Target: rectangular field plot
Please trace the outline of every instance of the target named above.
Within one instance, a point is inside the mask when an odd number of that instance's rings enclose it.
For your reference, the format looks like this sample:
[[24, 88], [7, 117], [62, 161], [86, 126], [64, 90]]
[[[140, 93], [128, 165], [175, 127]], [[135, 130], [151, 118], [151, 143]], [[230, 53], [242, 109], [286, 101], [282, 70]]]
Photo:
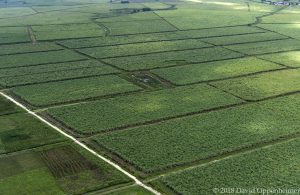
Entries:
[[0, 44], [15, 43], [20, 43], [29, 42], [30, 40], [29, 36], [28, 35], [27, 28], [25, 27], [1, 27], [0, 32]]
[[300, 69], [296, 69], [292, 70], [285, 70], [255, 75], [241, 78], [232, 79], [224, 81], [220, 81], [212, 83], [216, 87], [234, 94], [245, 99], [250, 100], [257, 100], [269, 97], [287, 93], [296, 91], [300, 91]]
[[32, 117], [31, 115], [23, 113], [18, 113], [14, 114], [0, 116], [0, 153], [6, 153], [30, 148], [40, 146], [65, 140], [60, 134], [38, 120]]
[[38, 65], [34, 66], [21, 67], [2, 69], [0, 69], [0, 78], [18, 76], [23, 76], [33, 74], [37, 75], [39, 74], [46, 73], [63, 72], [68, 71], [72, 72], [74, 70], [86, 69], [96, 67], [100, 67], [103, 69], [102, 73], [105, 74], [116, 72], [117, 70], [109, 66], [107, 66], [95, 60], [81, 60], [79, 61], [71, 62], [67, 62], [51, 64]]
[[147, 42], [158, 41], [172, 40], [190, 38], [198, 38], [209, 37], [222, 36], [242, 34], [257, 33], [261, 33], [266, 31], [256, 28], [244, 26], [239, 27], [217, 28], [213, 30], [208, 29], [196, 30], [182, 31], [168, 32], [163, 33], [141, 34], [121, 36], [100, 37], [94, 38], [67, 40], [60, 41], [60, 43], [68, 47], [73, 48], [95, 47], [96, 46], [107, 46], [124, 44], [135, 43]]
[[136, 34], [142, 33], [159, 32], [170, 31], [174, 31], [177, 29], [165, 21], [163, 20], [145, 20], [143, 21], [135, 21], [121, 22], [105, 23], [101, 23], [103, 24], [110, 30], [110, 34], [113, 35], [117, 35]]
[[105, 35], [103, 30], [100, 26], [96, 24], [91, 23], [89, 24], [72, 24], [58, 25], [38, 26], [32, 26], [33, 32], [37, 39], [38, 40], [51, 40], [64, 39], [75, 38], [90, 37], [101, 36]]
[[144, 172], [153, 172], [186, 163], [198, 161], [240, 149], [250, 147], [262, 142], [271, 141], [285, 135], [299, 132], [300, 94], [248, 105], [231, 108], [215, 112], [211, 112], [202, 114], [163, 122], [156, 124], [134, 128], [122, 131], [117, 131], [109, 133], [93, 138], [94, 141], [125, 160]]
[[[294, 189], [299, 183], [299, 176], [300, 172], [298, 168], [300, 163], [300, 159], [298, 150], [300, 146], [300, 139], [296, 139], [290, 141], [274, 145], [270, 147], [257, 150], [247, 153], [239, 155], [216, 162], [186, 170], [163, 177], [159, 181], [170, 187], [179, 194], [214, 194], [212, 190], [218, 186], [229, 189], [238, 186], [238, 188], [243, 189], [253, 190], [253, 186], [263, 186], [263, 189]], [[258, 191], [252, 194], [260, 194]], [[239, 189], [234, 189], [238, 193]], [[218, 177], [221, 173], [222, 177]]]
[[14, 113], [18, 112], [22, 112], [22, 110], [18, 107], [10, 102], [5, 98], [2, 96], [0, 96], [0, 116], [3, 115], [11, 114]]
[[287, 37], [282, 35], [277, 34], [277, 33], [268, 32], [266, 33], [249, 34], [245, 35], [237, 35], [222, 37], [218, 37], [203, 39], [204, 41], [217, 45], [226, 45], [242, 43], [255, 42], [260, 42], [274, 40], [283, 39], [287, 39]]
[[118, 128], [160, 119], [161, 118], [166, 118], [178, 115], [183, 115], [189, 113], [213, 108], [223, 106], [235, 104], [242, 101], [234, 97], [207, 85], [204, 84], [195, 86], [183, 87], [138, 94], [97, 101], [78, 105], [57, 108], [49, 109], [47, 112], [55, 118], [60, 121], [71, 127], [81, 134], [91, 134], [96, 132]]
[[134, 55], [145, 54], [154, 52], [155, 53], [164, 51], [181, 50], [188, 49], [209, 47], [213, 45], [205, 43], [200, 40], [194, 40], [190, 39], [188, 40], [166, 41], [155, 42], [147, 43], [141, 43], [124, 45], [103, 47], [89, 48], [79, 50], [79, 51], [91, 56], [98, 58], [120, 57], [121, 56]]
[[260, 58], [269, 60], [275, 62], [283, 64], [287, 66], [294, 67], [300, 67], [300, 51], [292, 51], [290, 52], [280, 53], [276, 54], [264, 55], [260, 56]]
[[0, 162], [1, 167], [0, 174], [0, 191], [5, 194], [41, 194], [41, 192], [48, 192], [44, 194], [84, 194], [90, 191], [103, 189], [111, 186], [129, 183], [130, 179], [109, 165], [78, 147], [70, 144], [61, 144], [53, 146], [49, 146], [20, 153], [1, 157]]
[[243, 58], [237, 59], [214, 62], [199, 64], [195, 64], [183, 66], [173, 67], [167, 68], [157, 69], [150, 71], [156, 74], [163, 78], [168, 80], [175, 84], [180, 85], [195, 83], [200, 82], [220, 79], [253, 73], [257, 72], [283, 68], [282, 66], [269, 62], [252, 57]]
[[[0, 75], [11, 74], [9, 77], [4, 77], [0, 78], [0, 85], [6, 87], [12, 87], [22, 85], [42, 83], [52, 81], [71, 80], [69, 79], [81, 78], [104, 75], [118, 72], [118, 70], [100, 63], [100, 62], [90, 60], [88, 61], [84, 61], [67, 63], [51, 64], [36, 66], [23, 67], [8, 69], [0, 69]], [[12, 75], [14, 74], [22, 74], [20, 75]]]
[[30, 43], [26, 43], [24, 44], [20, 44], [4, 45], [0, 46], [0, 55], [14, 54], [27, 53], [44, 51], [57, 50], [62, 50], [62, 47], [57, 45], [53, 43], [36, 43], [34, 44]]
[[10, 55], [4, 56], [0, 56], [0, 68], [7, 68], [25, 66], [35, 65], [52, 63], [63, 62], [73, 61], [86, 59], [87, 58], [83, 56], [71, 51], [65, 50], [61, 50], [63, 51], [57, 51], [41, 52], [24, 54]]
[[292, 50], [296, 50], [300, 49], [300, 41], [298, 41], [291, 39], [287, 39], [283, 40], [271, 41], [256, 43], [252, 43], [236, 45], [226, 46], [226, 48], [232, 49], [232, 50], [241, 52], [247, 54], [251, 55], [258, 54], [264, 54], [271, 53], [288, 51]]
[[114, 75], [104, 76], [89, 78], [70, 80], [39, 84], [25, 86], [21, 86], [12, 88], [12, 92], [34, 106], [44, 106], [72, 102], [85, 99], [95, 98], [100, 96], [104, 96], [121, 93], [136, 91], [141, 90], [141, 88], [124, 80], [119, 77]]
[[201, 62], [205, 62], [226, 59], [242, 57], [244, 55], [219, 47], [214, 48], [208, 48], [198, 49], [183, 51], [175, 51], [153, 54], [151, 54], [136, 56], [123, 57], [107, 59], [104, 60], [105, 62], [113, 64], [121, 68], [128, 70], [139, 70], [155, 68], [160, 67], [173, 66], [194, 63]]

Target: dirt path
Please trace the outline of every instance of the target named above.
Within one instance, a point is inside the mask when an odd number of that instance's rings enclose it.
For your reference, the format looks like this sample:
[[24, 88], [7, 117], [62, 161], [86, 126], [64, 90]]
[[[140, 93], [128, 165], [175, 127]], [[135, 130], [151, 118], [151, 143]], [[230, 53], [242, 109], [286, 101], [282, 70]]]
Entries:
[[31, 26], [28, 26], [27, 28], [28, 34], [32, 43], [34, 44], [37, 43], [36, 37], [35, 36], [33, 32], [33, 30]]
[[162, 194], [151, 187], [145, 184], [136, 177], [131, 174], [122, 168], [117, 164], [113, 162], [105, 157], [99, 154], [95, 151], [90, 148], [89, 147], [72, 136], [68, 134], [53, 124], [49, 122], [34, 112], [30, 110], [24, 105], [11, 97], [7, 95], [2, 92], [0, 92], [0, 96], [1, 95], [18, 106], [23, 109], [28, 113], [44, 123], [57, 131], [66, 137], [70, 139], [75, 143], [81, 147], [85, 149], [94, 155], [112, 166], [130, 178], [135, 181], [136, 184], [146, 189], [156, 195], [159, 195]]

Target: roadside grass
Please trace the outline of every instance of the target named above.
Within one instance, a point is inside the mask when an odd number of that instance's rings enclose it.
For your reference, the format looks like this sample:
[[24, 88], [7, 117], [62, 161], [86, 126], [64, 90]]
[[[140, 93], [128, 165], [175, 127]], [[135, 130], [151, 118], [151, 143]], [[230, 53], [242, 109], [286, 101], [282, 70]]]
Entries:
[[12, 114], [0, 116], [0, 153], [7, 153], [27, 149], [44, 145], [52, 143], [60, 142], [65, 140], [65, 138], [38, 120], [29, 115], [25, 113], [15, 113], [17, 114]]
[[95, 157], [81, 148], [69, 143], [63, 144], [51, 145], [36, 149], [26, 151], [22, 153], [5, 156], [0, 156], [0, 163], [2, 168], [0, 172], [0, 191], [6, 194], [23, 194], [21, 193], [32, 194], [40, 193], [47, 194], [80, 194], [109, 187], [115, 185], [130, 183], [132, 181], [120, 172]]
[[3, 115], [11, 114], [13, 113], [22, 112], [22, 110], [18, 107], [10, 102], [6, 99], [4, 97], [0, 96], [0, 116]]

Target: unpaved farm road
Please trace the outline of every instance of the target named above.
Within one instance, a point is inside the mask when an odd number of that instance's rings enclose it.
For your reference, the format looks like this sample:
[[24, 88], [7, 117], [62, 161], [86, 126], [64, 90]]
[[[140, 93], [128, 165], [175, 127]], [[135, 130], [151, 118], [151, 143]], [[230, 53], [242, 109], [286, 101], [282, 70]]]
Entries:
[[101, 159], [112, 166], [126, 175], [130, 178], [135, 181], [136, 184], [146, 189], [156, 195], [160, 195], [162, 194], [151, 187], [145, 184], [136, 177], [131, 174], [122, 168], [117, 164], [106, 158], [90, 148], [86, 145], [79, 141], [74, 137], [66, 133], [61, 129], [56, 126], [43, 118], [27, 108], [27, 107], [11, 97], [2, 92], [0, 92], [0, 96], [1, 95], [21, 108], [25, 110], [25, 111], [33, 116], [47, 125], [51, 127], [66, 137], [70, 139], [80, 146], [99, 158]]

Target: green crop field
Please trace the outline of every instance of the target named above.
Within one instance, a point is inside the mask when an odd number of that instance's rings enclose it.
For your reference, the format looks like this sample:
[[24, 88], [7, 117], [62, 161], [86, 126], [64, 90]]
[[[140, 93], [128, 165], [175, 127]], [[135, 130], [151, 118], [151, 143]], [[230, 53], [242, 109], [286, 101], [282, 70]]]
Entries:
[[[277, 100], [271, 100], [267, 102], [227, 109], [217, 112], [213, 112], [190, 117], [167, 121], [162, 123], [145, 127], [140, 127], [118, 132], [118, 131], [103, 135], [95, 138], [94, 141], [119, 156], [122, 156], [128, 162], [145, 172], [152, 172], [189, 162], [202, 160], [236, 150], [254, 145], [260, 142], [265, 142], [274, 140], [286, 135], [299, 132], [298, 127], [300, 124], [298, 119], [299, 111], [299, 94], [285, 98], [281, 98]], [[134, 152], [136, 151], [146, 151], [144, 152]]]
[[83, 78], [85, 79], [68, 80], [55, 82], [51, 82], [43, 84], [38, 84], [25, 86], [15, 87], [12, 90], [12, 92], [26, 101], [35, 106], [42, 106], [60, 103], [66, 102], [70, 102], [82, 99], [94, 98], [100, 96], [110, 95], [114, 94], [140, 90], [141, 88], [130, 83], [122, 79], [117, 76], [101, 76], [103, 77]]
[[0, 68], [7, 68], [23, 66], [29, 66], [43, 64], [54, 63], [80, 60], [85, 59], [87, 58], [83, 56], [71, 51], [65, 50], [61, 51], [54, 51], [44, 52], [30, 53], [24, 54], [8, 55], [0, 56]]
[[[209, 194], [214, 193], [213, 188], [217, 192], [218, 190], [223, 191], [233, 192], [238, 193], [243, 191], [246, 192], [252, 190], [252, 194], [261, 194], [263, 191], [273, 187], [274, 183], [282, 189], [289, 188], [294, 184], [296, 188], [299, 181], [299, 170], [297, 166], [300, 162], [299, 154], [296, 149], [300, 147], [300, 139], [296, 139], [288, 142], [275, 145], [271, 147], [256, 150], [224, 160], [192, 168], [192, 169], [173, 174], [168, 175], [160, 179], [163, 184], [168, 186], [178, 193], [185, 194]], [[253, 189], [253, 185], [258, 186], [258, 189]], [[291, 194], [293, 194], [293, 188], [291, 188]], [[222, 177], [218, 177], [221, 173]], [[195, 178], [200, 178], [197, 180], [193, 179]], [[237, 185], [239, 187], [233, 187]]]
[[223, 81], [212, 83], [219, 88], [232, 93], [238, 96], [248, 100], [256, 100], [291, 92], [300, 91], [300, 69], [295, 69], [293, 70], [285, 70], [267, 73], [259, 74], [251, 76]]
[[181, 65], [192, 63], [212, 61], [234, 58], [242, 57], [244, 55], [219, 47], [213, 48], [208, 48], [188, 50], [178, 51], [173, 51], [162, 53], [152, 54], [148, 54], [136, 56], [132, 56], [115, 58], [104, 59], [103, 61], [114, 65], [127, 70], [139, 70], [155, 68], [162, 67], [170, 66]]
[[299, 194], [300, 180], [299, 168], [300, 106], [300, 0], [88, 0], [0, 0], [0, 195], [64, 194], [73, 195], [167, 195], [276, 194]]
[[[83, 133], [90, 133], [94, 131], [99, 131], [114, 128], [121, 126], [131, 125], [137, 123], [141, 123], [161, 118], [175, 116], [203, 110], [237, 103], [242, 101], [230, 95], [225, 94], [221, 91], [206, 85], [199, 85], [195, 87], [184, 87], [172, 89], [156, 91], [138, 95], [133, 95], [115, 98], [102, 101], [98, 101], [69, 107], [65, 107], [50, 109], [49, 113], [61, 121]], [[84, 118], [90, 122], [83, 124], [77, 121]], [[103, 113], [100, 115], [97, 113]]]
[[281, 66], [267, 61], [265, 61], [251, 57], [246, 57], [248, 58], [243, 58], [231, 60], [226, 60], [222, 61], [199, 64], [193, 64], [184, 66], [165, 68], [160, 69], [152, 70], [152, 72], [176, 84], [181, 85], [194, 83], [220, 79], [248, 74], [257, 72], [285, 68]]
[[96, 76], [116, 73], [119, 71], [111, 67], [103, 64], [97, 61], [89, 60], [91, 61], [82, 61], [65, 63], [51, 64], [35, 66], [24, 67], [20, 68], [0, 69], [0, 75], [4, 75], [0, 80], [0, 85], [7, 87], [13, 87], [23, 85], [42, 83], [53, 81], [58, 81], [70, 79], [91, 77]]

